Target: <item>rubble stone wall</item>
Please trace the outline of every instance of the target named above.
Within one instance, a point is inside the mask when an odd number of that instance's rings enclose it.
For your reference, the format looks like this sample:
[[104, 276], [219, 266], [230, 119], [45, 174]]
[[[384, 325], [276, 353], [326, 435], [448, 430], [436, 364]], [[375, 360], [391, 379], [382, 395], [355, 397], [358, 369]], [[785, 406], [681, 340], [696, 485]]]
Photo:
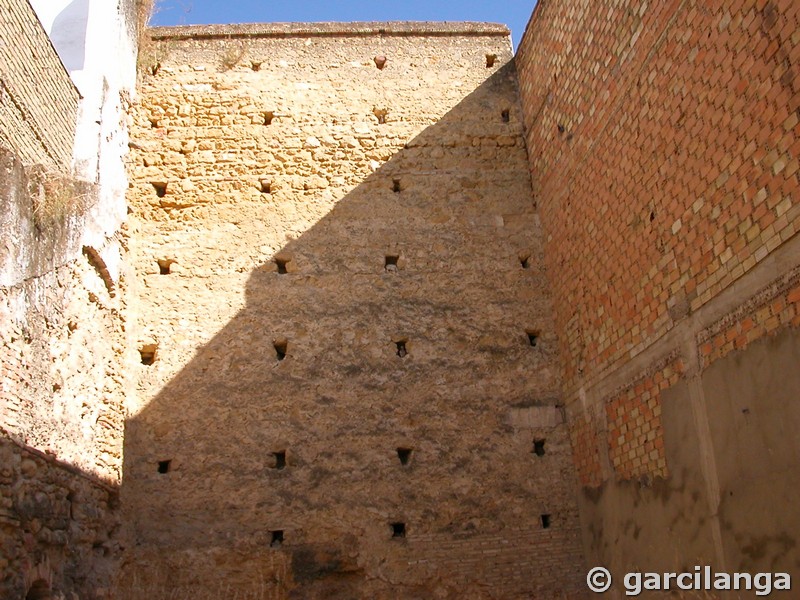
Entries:
[[560, 405], [557, 338], [553, 327], [538, 213], [532, 203], [518, 92], [507, 29], [497, 25], [369, 23], [155, 29], [134, 114], [131, 203], [141, 329], [139, 397], [126, 428], [123, 497], [131, 549], [120, 590], [123, 598], [413, 598], [578, 598], [583, 594], [582, 561], [568, 437]]
[[[126, 394], [131, 384], [131, 354], [136, 352], [129, 339], [125, 278], [114, 283], [101, 256], [93, 247], [80, 247], [83, 203], [95, 195], [92, 187], [42, 169], [26, 168], [15, 154], [0, 149], [0, 209], [0, 229], [7, 244], [0, 250], [0, 422], [2, 514], [0, 597], [24, 598], [34, 584], [45, 586], [51, 593], [76, 594], [82, 599], [108, 598], [115, 560], [119, 558], [117, 497], [122, 465], [122, 440]], [[126, 237], [122, 231], [109, 242], [124, 250]]]

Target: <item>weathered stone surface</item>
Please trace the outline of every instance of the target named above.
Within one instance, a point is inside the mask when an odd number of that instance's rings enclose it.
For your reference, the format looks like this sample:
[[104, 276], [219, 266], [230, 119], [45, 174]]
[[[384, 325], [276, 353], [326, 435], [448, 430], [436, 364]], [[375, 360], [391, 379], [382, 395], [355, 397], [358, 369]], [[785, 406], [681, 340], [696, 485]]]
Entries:
[[[581, 561], [566, 432], [558, 409], [557, 357], [541, 257], [541, 232], [532, 199], [507, 30], [481, 24], [420, 26], [389, 24], [308, 34], [319, 26], [293, 25], [292, 35], [275, 35], [259, 27], [156, 29], [158, 70], [144, 78], [134, 116], [131, 189], [142, 344], [158, 345], [155, 363], [141, 368], [138, 403], [126, 427], [123, 496], [132, 548], [120, 590], [123, 598], [216, 598], [234, 595], [257, 598], [503, 598], [579, 594]], [[546, 454], [534, 454], [534, 439], [546, 439]], [[382, 70], [374, 62], [376, 54], [387, 57]], [[398, 449], [411, 450], [403, 465]], [[486, 55], [499, 57], [488, 69]]]
[[[91, 114], [84, 94], [79, 118], [95, 135], [88, 145], [74, 144], [79, 95], [28, 0], [1, 0], [0, 5], [0, 287], [0, 598], [95, 600], [110, 598], [120, 556], [118, 500], [126, 395], [132, 387], [130, 374], [135, 346], [131, 343], [127, 297], [126, 235], [119, 227], [126, 210], [122, 191], [127, 187], [121, 156], [98, 148], [126, 148], [124, 109], [127, 95], [101, 72], [93, 83], [102, 93], [102, 124]], [[76, 148], [93, 154], [95, 168], [83, 182], [72, 168]], [[110, 6], [110, 13], [133, 8], [134, 0], [123, 0]], [[124, 39], [115, 47], [133, 63], [133, 50]], [[84, 84], [94, 74], [83, 68]], [[122, 64], [112, 63], [119, 73]]]
[[66, 463], [57, 460], [52, 456], [11, 440], [11, 433], [3, 429], [0, 433], [0, 574], [0, 595], [4, 598], [25, 598], [37, 585], [43, 589], [57, 593], [60, 598], [98, 599], [107, 597], [121, 551], [119, 534], [118, 489]]
[[[66, 176], [76, 97], [26, 0], [0, 0], [4, 67], [0, 80], [0, 161], [0, 597], [83, 600], [253, 598], [580, 598], [585, 594], [579, 530], [591, 564], [605, 564], [617, 578], [632, 570], [675, 571], [699, 563], [751, 571], [797, 570], [793, 491], [798, 487], [796, 448], [800, 294], [796, 61], [798, 9], [791, 2], [727, 5], [608, 2], [607, 10], [571, 0], [540, 3], [513, 65], [505, 26], [477, 23], [258, 24], [154, 29], [140, 56], [142, 87], [131, 145], [131, 234], [115, 231], [124, 218], [120, 151], [128, 142], [119, 117], [130, 101], [124, 82], [132, 64], [128, 22], [118, 14], [102, 39], [121, 38], [113, 77], [82, 75], [94, 93], [84, 96], [74, 163], [101, 193]], [[131, 12], [134, 0], [101, 5]], [[122, 469], [124, 513], [116, 498]], [[75, 50], [90, 48], [91, 27]], [[584, 489], [574, 498], [574, 468]]]
[[[128, 318], [125, 282], [114, 283], [110, 271], [120, 266], [103, 260], [112, 248], [119, 252], [126, 237], [121, 233], [100, 249], [84, 247], [82, 252], [79, 244], [84, 218], [75, 192], [83, 185], [63, 177], [53, 180], [30, 176], [15, 156], [0, 149], [0, 168], [13, 175], [0, 184], [0, 202], [6, 209], [0, 227], [6, 236], [0, 286], [0, 488], [3, 501], [0, 512], [0, 597], [23, 598], [36, 586], [67, 598], [106, 599], [119, 558], [117, 495], [121, 471], [126, 392], [131, 388], [130, 354], [133, 350], [126, 324]], [[45, 188], [52, 183], [58, 185], [60, 205], [49, 204]]]

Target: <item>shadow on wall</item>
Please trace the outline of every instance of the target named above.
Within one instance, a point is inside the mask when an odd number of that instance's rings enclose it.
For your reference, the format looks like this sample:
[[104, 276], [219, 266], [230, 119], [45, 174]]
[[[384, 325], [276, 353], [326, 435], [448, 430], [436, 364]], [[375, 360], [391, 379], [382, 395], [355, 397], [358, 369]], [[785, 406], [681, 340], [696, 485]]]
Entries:
[[48, 454], [12, 440], [7, 432], [0, 430], [0, 493], [4, 506], [0, 519], [0, 554], [4, 565], [0, 579], [0, 597], [33, 600], [70, 597], [93, 597], [96, 590], [106, 588], [113, 577], [119, 559], [119, 492], [118, 488]]
[[[120, 598], [410, 598], [437, 592], [458, 598], [523, 597], [542, 589], [579, 596], [581, 567], [568, 440], [563, 425], [523, 432], [507, 424], [513, 406], [557, 411], [556, 342], [550, 331], [550, 307], [541, 258], [540, 233], [531, 198], [526, 154], [521, 135], [513, 62], [501, 68], [434, 125], [427, 128], [342, 198], [326, 201], [321, 189], [299, 191], [287, 202], [275, 202], [276, 182], [262, 184], [260, 199], [203, 206], [203, 230], [182, 230], [184, 246], [171, 256], [158, 256], [160, 273], [144, 276], [151, 303], [145, 310], [159, 340], [142, 348], [144, 389], [161, 390], [126, 424], [122, 502], [131, 531]], [[331, 202], [326, 215], [280, 248], [271, 261], [246, 269], [241, 261], [269, 240], [289, 238], [303, 205]], [[236, 301], [237, 288], [245, 292], [246, 306], [216, 328], [218, 309]], [[158, 374], [181, 351], [192, 358], [160, 388]], [[204, 262], [204, 276], [186, 277], [172, 266], [194, 260]], [[202, 327], [219, 332], [191, 353]], [[169, 183], [150, 191], [169, 200]], [[209, 242], [222, 230], [226, 247]], [[543, 437], [550, 436], [545, 457]]]
[[84, 68], [85, 61], [86, 39], [90, 0], [74, 0], [61, 11], [53, 22], [50, 37], [60, 57], [66, 68], [70, 73]]

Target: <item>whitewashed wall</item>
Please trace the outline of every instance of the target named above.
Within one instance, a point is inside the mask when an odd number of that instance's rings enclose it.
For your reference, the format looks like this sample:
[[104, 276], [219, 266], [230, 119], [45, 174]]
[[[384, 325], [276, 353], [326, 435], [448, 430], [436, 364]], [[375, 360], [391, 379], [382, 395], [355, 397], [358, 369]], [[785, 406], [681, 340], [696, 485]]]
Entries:
[[87, 218], [82, 243], [100, 251], [112, 276], [116, 279], [119, 254], [115, 246], [107, 241], [119, 228], [127, 213], [125, 199], [127, 184], [124, 159], [128, 144], [127, 111], [136, 82], [136, 49], [134, 0], [111, 1], [107, 0], [29, 0], [82, 96], [77, 123], [73, 162], [75, 176], [99, 184], [99, 198]]

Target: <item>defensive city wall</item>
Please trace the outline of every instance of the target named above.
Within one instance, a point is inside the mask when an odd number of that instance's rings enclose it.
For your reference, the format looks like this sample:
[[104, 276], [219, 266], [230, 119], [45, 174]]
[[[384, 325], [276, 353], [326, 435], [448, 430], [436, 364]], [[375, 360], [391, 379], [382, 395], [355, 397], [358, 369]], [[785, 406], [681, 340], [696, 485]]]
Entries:
[[506, 27], [485, 24], [367, 23], [154, 29], [132, 122], [131, 204], [141, 321], [142, 378], [126, 430], [123, 505], [135, 544], [122, 583], [130, 597], [218, 598], [239, 591], [252, 597], [515, 597], [582, 593], [582, 563], [570, 446], [559, 398], [557, 351], [538, 217], [532, 203], [515, 71]]
[[587, 568], [606, 565], [618, 580], [629, 571], [689, 571], [699, 563], [720, 571], [787, 572], [798, 578], [800, 415], [800, 260], [798, 182], [800, 115], [800, 6], [779, 1], [539, 1], [515, 57], [505, 26], [480, 23], [263, 24], [139, 29], [146, 2], [0, 0], [0, 357], [0, 596], [16, 599], [585, 598]]

